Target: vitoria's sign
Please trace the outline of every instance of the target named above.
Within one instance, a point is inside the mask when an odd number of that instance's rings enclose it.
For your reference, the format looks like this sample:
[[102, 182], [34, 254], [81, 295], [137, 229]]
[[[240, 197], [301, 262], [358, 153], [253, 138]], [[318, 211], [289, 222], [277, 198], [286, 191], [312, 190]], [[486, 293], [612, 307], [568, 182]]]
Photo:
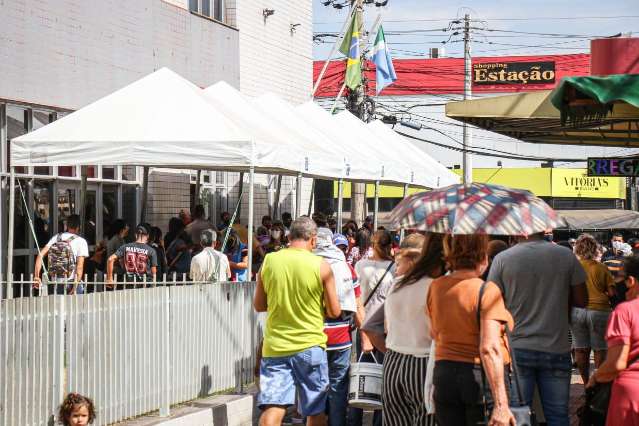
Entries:
[[555, 82], [555, 62], [549, 61], [545, 62], [515, 62], [493, 63], [477, 63], [473, 64], [473, 84], [478, 85], [486, 85], [505, 84], [510, 85], [525, 84], [551, 84]]
[[589, 158], [587, 167], [588, 171], [588, 176], [604, 176], [627, 177], [635, 177], [639, 176], [639, 158]]

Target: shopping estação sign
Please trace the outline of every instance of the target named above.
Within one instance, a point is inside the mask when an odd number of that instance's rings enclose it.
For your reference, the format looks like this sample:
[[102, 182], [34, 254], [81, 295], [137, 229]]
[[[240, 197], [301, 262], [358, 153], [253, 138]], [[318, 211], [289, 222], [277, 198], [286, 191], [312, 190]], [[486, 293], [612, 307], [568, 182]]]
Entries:
[[555, 82], [555, 62], [550, 61], [544, 62], [519, 62], [477, 63], [473, 64], [473, 84], [478, 85], [492, 85], [499, 84], [514, 85], [521, 84], [525, 85], [530, 84], [551, 84]]
[[639, 158], [589, 158], [587, 164], [588, 176], [600, 176], [623, 177], [635, 177], [639, 176]]

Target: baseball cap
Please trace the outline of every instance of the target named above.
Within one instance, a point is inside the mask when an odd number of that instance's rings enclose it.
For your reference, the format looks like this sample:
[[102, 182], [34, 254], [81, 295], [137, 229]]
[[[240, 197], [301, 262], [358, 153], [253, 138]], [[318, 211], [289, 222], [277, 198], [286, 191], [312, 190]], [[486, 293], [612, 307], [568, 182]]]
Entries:
[[333, 244], [337, 246], [341, 245], [348, 246], [349, 244], [347, 238], [342, 234], [335, 234], [333, 237]]

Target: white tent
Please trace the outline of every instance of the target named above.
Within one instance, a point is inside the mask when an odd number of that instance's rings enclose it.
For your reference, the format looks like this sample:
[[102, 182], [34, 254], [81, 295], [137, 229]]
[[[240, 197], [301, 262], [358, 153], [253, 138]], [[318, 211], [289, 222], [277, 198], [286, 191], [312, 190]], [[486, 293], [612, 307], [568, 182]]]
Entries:
[[[344, 172], [344, 164], [335, 160], [340, 157], [319, 146], [304, 133], [290, 127], [282, 125], [279, 120], [274, 120], [253, 105], [237, 90], [225, 82], [219, 82], [204, 90], [205, 95], [215, 108], [221, 111], [243, 130], [249, 134], [256, 145], [277, 146], [279, 158], [274, 159], [276, 164], [280, 164], [281, 168], [294, 170], [306, 176], [314, 176], [332, 178], [340, 177]], [[289, 117], [284, 117], [287, 121]]]
[[208, 103], [198, 87], [168, 69], [163, 68], [44, 127], [12, 140], [11, 164], [16, 166], [91, 165], [96, 164], [117, 165], [132, 164], [139, 165], [202, 168], [247, 169], [257, 160], [261, 161], [276, 154], [277, 148], [273, 146], [258, 154], [253, 149], [251, 137]]
[[361, 144], [361, 140], [346, 132], [337, 125], [332, 115], [313, 101], [309, 101], [295, 108], [305, 122], [310, 126], [321, 131], [328, 138], [335, 142], [336, 149], [342, 151], [346, 157], [347, 167], [346, 179], [358, 181], [377, 181], [381, 176], [381, 171], [382, 159], [375, 156], [370, 153], [366, 146]]
[[400, 154], [403, 158], [411, 158], [411, 163], [419, 165], [414, 169], [417, 181], [431, 181], [430, 188], [437, 188], [459, 183], [460, 177], [452, 172], [425, 152], [414, 145], [405, 138], [395, 132], [379, 120], [375, 120], [368, 124], [368, 127], [380, 137], [388, 141], [396, 152]]
[[343, 131], [350, 134], [355, 138], [359, 139], [359, 144], [381, 160], [382, 170], [379, 180], [395, 182], [402, 184], [410, 184], [427, 187], [430, 186], [430, 182], [418, 181], [414, 180], [413, 168], [410, 164], [410, 159], [403, 158], [399, 155], [383, 140], [367, 127], [365, 123], [360, 120], [351, 113], [347, 111], [343, 111], [334, 116], [334, 120]]

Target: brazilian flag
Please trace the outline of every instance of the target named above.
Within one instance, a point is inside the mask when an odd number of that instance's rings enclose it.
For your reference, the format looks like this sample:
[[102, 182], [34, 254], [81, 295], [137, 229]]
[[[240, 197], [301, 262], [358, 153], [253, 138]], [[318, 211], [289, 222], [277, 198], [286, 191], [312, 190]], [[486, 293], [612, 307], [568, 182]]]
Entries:
[[339, 51], [347, 57], [347, 63], [345, 81], [346, 86], [353, 90], [360, 86], [362, 83], [362, 75], [359, 44], [360, 32], [360, 23], [359, 14], [355, 12], [352, 18], [351, 23], [345, 35]]

